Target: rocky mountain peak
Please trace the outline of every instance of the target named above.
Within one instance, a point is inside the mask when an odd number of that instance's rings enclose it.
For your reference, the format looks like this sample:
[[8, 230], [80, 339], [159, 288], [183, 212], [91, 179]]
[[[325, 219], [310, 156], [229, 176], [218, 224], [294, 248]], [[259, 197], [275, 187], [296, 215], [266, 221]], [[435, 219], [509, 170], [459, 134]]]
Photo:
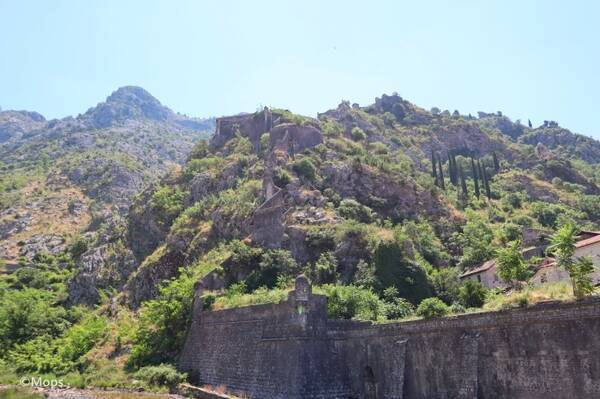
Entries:
[[175, 114], [169, 108], [162, 105], [159, 101], [143, 88], [134, 86], [124, 86], [114, 92], [102, 103], [88, 110], [82, 117], [95, 128], [102, 128], [125, 122], [128, 120], [148, 119], [156, 121], [166, 121], [174, 118]]

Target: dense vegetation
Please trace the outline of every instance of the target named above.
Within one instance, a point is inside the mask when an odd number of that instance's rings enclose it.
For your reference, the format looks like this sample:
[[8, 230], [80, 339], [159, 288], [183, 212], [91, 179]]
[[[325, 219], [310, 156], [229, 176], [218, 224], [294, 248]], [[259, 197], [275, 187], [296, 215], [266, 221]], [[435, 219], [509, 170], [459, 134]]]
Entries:
[[[241, 131], [217, 149], [203, 141], [194, 147], [186, 164], [137, 197], [130, 211], [127, 225], [91, 227], [90, 231], [109, 231], [110, 262], [129, 250], [135, 255], [136, 267], [126, 277], [87, 287], [99, 293], [95, 306], [76, 306], [70, 300], [69, 286], [84, 269], [80, 260], [97, 244], [88, 236], [74, 236], [68, 249], [57, 256], [41, 255], [30, 264], [0, 279], [0, 367], [3, 380], [13, 380], [16, 374], [35, 372], [65, 376], [73, 385], [102, 384], [109, 386], [170, 386], [185, 378], [168, 365], [175, 363], [190, 322], [195, 282], [212, 271], [223, 282], [222, 287], [203, 293], [204, 309], [219, 309], [285, 300], [296, 276], [304, 272], [314, 283], [314, 291], [328, 296], [328, 311], [331, 318], [358, 319], [386, 322], [523, 306], [548, 298], [564, 299], [594, 293], [587, 279], [589, 261], [569, 263], [572, 240], [578, 229], [600, 229], [600, 160], [572, 149], [532, 140], [548, 134], [555, 126], [527, 127], [500, 114], [482, 114], [477, 118], [435, 109], [425, 111], [393, 95], [364, 108], [343, 103], [336, 109], [320, 115], [318, 121], [279, 110], [282, 121], [305, 127], [319, 126], [323, 142], [292, 154], [272, 148], [267, 132], [255, 143]], [[571, 291], [562, 284], [534, 288], [528, 282], [536, 262], [523, 260], [519, 247], [523, 227], [542, 228], [554, 233], [554, 253], [575, 280]], [[258, 240], [262, 233], [252, 217], [265, 202], [263, 182], [268, 171], [275, 186], [284, 193], [285, 212], [281, 218], [282, 234]], [[475, 281], [460, 282], [461, 272], [496, 258], [502, 279], [511, 287], [508, 292], [488, 290]], [[0, 178], [1, 197], [6, 201], [32, 177], [13, 170]], [[42, 164], [26, 173], [47, 173]], [[159, 287], [145, 283], [160, 275]], [[111, 271], [120, 270], [115, 260]]]

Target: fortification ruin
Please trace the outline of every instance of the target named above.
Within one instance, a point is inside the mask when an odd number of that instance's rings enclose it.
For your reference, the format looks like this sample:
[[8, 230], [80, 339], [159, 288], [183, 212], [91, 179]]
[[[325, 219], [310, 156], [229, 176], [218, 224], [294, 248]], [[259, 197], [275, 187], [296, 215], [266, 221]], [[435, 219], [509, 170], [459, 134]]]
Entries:
[[231, 390], [242, 392], [250, 398], [302, 399], [331, 398], [410, 399], [462, 398], [468, 399], [511, 398], [543, 399], [574, 398], [600, 398], [600, 299], [590, 299], [574, 303], [546, 303], [522, 309], [389, 324], [327, 319], [327, 297], [313, 294], [308, 280], [301, 276], [296, 281], [295, 289], [284, 302], [217, 311], [202, 311], [202, 282], [197, 288], [192, 324], [178, 365], [197, 383], [225, 387]]

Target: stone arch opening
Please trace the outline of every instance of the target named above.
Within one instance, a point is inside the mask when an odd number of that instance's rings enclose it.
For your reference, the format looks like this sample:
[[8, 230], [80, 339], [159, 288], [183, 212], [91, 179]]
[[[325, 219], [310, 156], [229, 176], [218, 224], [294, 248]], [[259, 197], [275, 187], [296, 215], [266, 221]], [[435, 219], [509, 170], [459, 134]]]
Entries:
[[362, 378], [364, 394], [364, 399], [377, 399], [377, 391], [376, 386], [377, 388], [376, 379], [373, 370], [368, 364], [363, 370], [362, 374]]

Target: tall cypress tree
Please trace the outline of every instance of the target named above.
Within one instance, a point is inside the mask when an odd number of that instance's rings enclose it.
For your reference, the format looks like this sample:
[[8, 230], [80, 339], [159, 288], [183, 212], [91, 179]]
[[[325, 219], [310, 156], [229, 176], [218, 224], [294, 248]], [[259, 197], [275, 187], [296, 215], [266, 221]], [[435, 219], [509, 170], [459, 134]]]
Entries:
[[468, 192], [466, 183], [463, 170], [461, 165], [459, 163], [457, 166], [458, 174], [460, 181], [462, 193], [465, 198], [468, 198]]
[[491, 190], [489, 184], [489, 178], [485, 165], [482, 166], [482, 170], [483, 182], [484, 186], [488, 200], [491, 200]]
[[448, 166], [448, 170], [449, 178], [451, 183], [453, 182], [453, 178], [452, 163], [449, 150], [448, 152], [447, 150]]
[[445, 189], [445, 184], [443, 170], [442, 165], [441, 158], [442, 157], [438, 156], [438, 164], [439, 170], [438, 174], [440, 182], [440, 186], [444, 191]]
[[493, 163], [495, 171], [499, 173], [500, 167], [499, 161], [495, 152], [495, 150], [492, 154], [493, 159]]
[[459, 185], [458, 184], [458, 178], [456, 166], [456, 160], [453, 152], [452, 151], [448, 151], [449, 172], [450, 178], [451, 183], [455, 186]]
[[437, 164], [434, 150], [432, 148], [431, 153], [432, 172], [431, 174], [434, 179], [437, 185]]
[[474, 184], [474, 188], [475, 194], [478, 199], [480, 198], [480, 194], [478, 174], [477, 169], [475, 165], [474, 159], [471, 156], [471, 165], [473, 178]]

